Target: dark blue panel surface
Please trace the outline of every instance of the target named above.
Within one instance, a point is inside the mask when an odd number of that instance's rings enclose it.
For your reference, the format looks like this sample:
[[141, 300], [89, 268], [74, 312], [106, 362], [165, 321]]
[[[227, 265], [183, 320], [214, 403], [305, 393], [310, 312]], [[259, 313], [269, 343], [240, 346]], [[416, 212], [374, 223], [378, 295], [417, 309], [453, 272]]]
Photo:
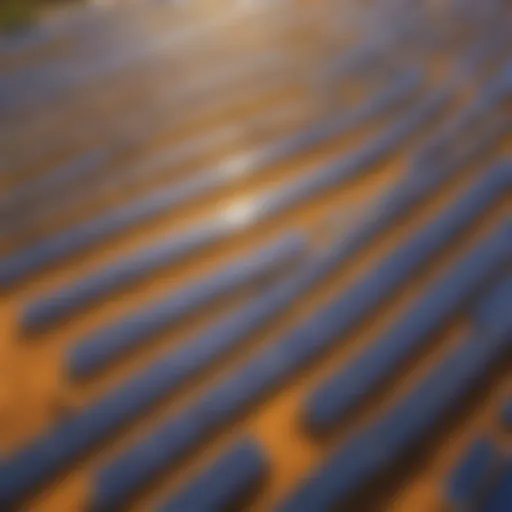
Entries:
[[160, 512], [190, 511], [197, 512], [222, 512], [230, 509], [250, 491], [254, 489], [264, 476], [266, 468], [266, 461], [261, 449], [254, 441], [247, 440], [240, 442], [214, 463], [212, 467], [203, 473], [184, 489], [170, 499], [168, 503], [161, 508]]
[[512, 400], [510, 400], [503, 408], [502, 414], [503, 422], [506, 428], [512, 430]]
[[446, 493], [449, 504], [456, 510], [470, 510], [477, 507], [481, 503], [483, 498], [493, 482], [498, 473], [499, 466], [503, 463], [503, 457], [495, 445], [488, 439], [481, 439], [473, 444], [457, 465], [448, 480], [446, 488]]
[[495, 488], [482, 508], [482, 512], [510, 512], [512, 509], [512, 463], [510, 460], [508, 464], [508, 469], [504, 472]]
[[474, 311], [474, 314], [478, 328], [485, 329], [499, 322], [502, 316], [512, 315], [512, 273], [499, 277], [490, 292], [485, 301], [479, 301]]

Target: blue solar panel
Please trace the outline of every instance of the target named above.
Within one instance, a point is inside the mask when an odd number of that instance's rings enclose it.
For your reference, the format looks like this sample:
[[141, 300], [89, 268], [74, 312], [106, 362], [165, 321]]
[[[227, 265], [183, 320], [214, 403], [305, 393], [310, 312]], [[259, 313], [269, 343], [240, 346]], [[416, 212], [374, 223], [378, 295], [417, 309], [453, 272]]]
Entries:
[[503, 475], [482, 509], [486, 512], [508, 512], [512, 506], [512, 463], [509, 462], [507, 471]]
[[254, 489], [264, 476], [267, 464], [263, 453], [256, 443], [249, 441], [242, 441], [230, 450], [200, 477], [161, 508], [161, 512], [167, 512], [180, 510], [203, 511], [226, 510], [231, 508], [249, 491]]
[[495, 445], [487, 439], [480, 439], [471, 446], [463, 460], [459, 462], [451, 475], [447, 483], [447, 490], [448, 500], [451, 506], [455, 509], [470, 509], [482, 504], [486, 494], [498, 476], [500, 467], [504, 462], [504, 456]]

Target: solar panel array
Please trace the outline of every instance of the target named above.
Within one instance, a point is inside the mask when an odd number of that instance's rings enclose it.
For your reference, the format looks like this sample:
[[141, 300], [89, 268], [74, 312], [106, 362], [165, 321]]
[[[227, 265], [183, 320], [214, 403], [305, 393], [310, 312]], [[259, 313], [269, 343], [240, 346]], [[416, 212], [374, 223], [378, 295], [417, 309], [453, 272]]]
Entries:
[[510, 2], [381, 0], [362, 2], [280, 0], [275, 2], [168, 1], [81, 7], [49, 18], [27, 32], [0, 38], [0, 289], [0, 510], [117, 512], [122, 510], [196, 512], [239, 510], [302, 512], [436, 510], [512, 511], [511, 470], [512, 227], [510, 221], [512, 52], [512, 7]]

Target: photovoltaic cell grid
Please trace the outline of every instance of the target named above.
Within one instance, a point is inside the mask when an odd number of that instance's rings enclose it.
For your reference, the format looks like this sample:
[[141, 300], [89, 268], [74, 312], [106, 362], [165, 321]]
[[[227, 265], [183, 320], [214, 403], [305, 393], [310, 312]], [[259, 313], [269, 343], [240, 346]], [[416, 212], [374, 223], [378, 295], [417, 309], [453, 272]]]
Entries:
[[178, 511], [273, 510], [313, 512], [335, 510], [512, 510], [510, 429], [512, 314], [510, 192], [511, 184], [512, 11], [508, 2], [376, 0], [369, 2], [138, 2], [79, 8], [21, 34], [1, 36], [0, 100], [3, 162], [0, 172], [0, 267], [2, 340], [0, 347], [0, 510]]

